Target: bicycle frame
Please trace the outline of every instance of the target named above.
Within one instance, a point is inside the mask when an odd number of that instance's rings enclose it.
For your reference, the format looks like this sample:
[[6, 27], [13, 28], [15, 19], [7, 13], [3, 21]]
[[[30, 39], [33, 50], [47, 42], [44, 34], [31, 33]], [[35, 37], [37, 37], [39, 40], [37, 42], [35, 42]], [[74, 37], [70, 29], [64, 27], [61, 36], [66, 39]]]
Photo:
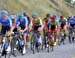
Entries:
[[[48, 34], [48, 53], [49, 51], [49, 47], [50, 45], [52, 52], [53, 50], [54, 42], [55, 38], [54, 35], [55, 37], [55, 32], [53, 31], [50, 33]], [[50, 34], [50, 37], [49, 35]]]
[[74, 33], [75, 35], [74, 30], [70, 30], [70, 36], [69, 34], [70, 39], [69, 37], [69, 42], [72, 43], [73, 42], [74, 44]]
[[33, 50], [33, 55], [35, 52], [35, 50], [36, 48], [38, 53], [39, 51], [39, 43], [37, 42], [40, 35], [41, 34], [37, 31], [34, 31], [33, 38], [31, 41], [32, 42], [31, 47], [32, 52]]

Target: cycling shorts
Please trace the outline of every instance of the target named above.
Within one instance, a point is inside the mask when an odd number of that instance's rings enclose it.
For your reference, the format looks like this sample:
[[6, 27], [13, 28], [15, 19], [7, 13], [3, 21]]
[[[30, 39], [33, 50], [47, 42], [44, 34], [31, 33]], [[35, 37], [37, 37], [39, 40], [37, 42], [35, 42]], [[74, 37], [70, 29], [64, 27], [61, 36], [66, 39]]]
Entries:
[[70, 24], [69, 30], [70, 28], [70, 30], [75, 29], [75, 24]]
[[51, 30], [54, 31], [56, 27], [56, 25], [51, 25]]
[[60, 25], [61, 29], [64, 29], [65, 24], [62, 24]]
[[51, 31], [57, 32], [57, 30], [56, 25], [51, 25], [51, 28], [47, 31], [49, 32], [53, 32]]
[[5, 35], [7, 31], [10, 31], [10, 26], [2, 26], [1, 33]]
[[37, 31], [40, 26], [41, 28], [41, 25], [39, 24], [34, 24], [33, 26], [33, 30], [36, 30]]
[[71, 27], [74, 28], [75, 24], [70, 24]]

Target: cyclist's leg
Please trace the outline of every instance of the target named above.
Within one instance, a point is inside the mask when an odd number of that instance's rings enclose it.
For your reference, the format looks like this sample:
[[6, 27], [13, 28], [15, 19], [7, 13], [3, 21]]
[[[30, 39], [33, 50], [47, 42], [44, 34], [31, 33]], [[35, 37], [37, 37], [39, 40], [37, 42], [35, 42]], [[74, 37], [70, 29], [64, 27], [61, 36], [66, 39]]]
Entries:
[[52, 45], [51, 40], [51, 36], [52, 30], [50, 28], [48, 31], [48, 44], [51, 45]]
[[27, 41], [25, 40], [27, 40], [27, 36], [28, 32], [26, 31], [25, 31], [23, 36], [24, 42], [25, 47], [27, 45]]
[[[6, 30], [3, 26], [1, 29], [1, 36], [0, 37], [2, 43], [3, 37], [6, 33]], [[2, 37], [2, 35], [3, 35], [3, 36]]]
[[7, 38], [9, 44], [10, 44], [10, 40], [8, 34], [10, 30], [10, 26], [5, 26], [7, 27], [2, 27], [1, 33], [4, 35], [8, 36], [8, 40]]
[[4, 27], [2, 27], [1, 32], [1, 34], [5, 35], [6, 33], [6, 28]]
[[56, 40], [57, 32], [56, 34], [57, 30], [56, 26], [54, 26], [52, 30], [53, 30], [54, 34], [54, 39], [53, 43], [54, 41], [54, 46], [56, 46]]
[[25, 54], [26, 53], [26, 49], [27, 41], [26, 40], [27, 36], [27, 32], [28, 31], [24, 32], [22, 39], [24, 40], [24, 45], [23, 49], [22, 54]]
[[51, 29], [52, 31], [53, 33], [54, 31], [54, 42], [56, 42], [56, 35], [57, 29], [55, 24], [54, 27], [53, 25]]
[[72, 33], [74, 28], [74, 24], [71, 24], [70, 28], [69, 26], [69, 35], [70, 33], [69, 38], [69, 42], [72, 43]]
[[[16, 42], [17, 40], [14, 35], [12, 38], [12, 43], [11, 44], [12, 46], [12, 50], [15, 50], [16, 48]], [[14, 33], [17, 32], [17, 28], [16, 27], [13, 31]]]
[[70, 37], [71, 32], [71, 28], [69, 28], [69, 43], [71, 43], [71, 35]]
[[39, 39], [39, 44], [42, 45], [42, 40], [41, 33], [40, 30], [38, 35]]
[[7, 37], [8, 35], [7, 41], [8, 45], [6, 51], [9, 52], [11, 51], [11, 47], [10, 43], [11, 45], [11, 40], [9, 36], [8, 37], [9, 30], [10, 32], [10, 27], [8, 26], [2, 28], [5, 29], [4, 36], [6, 34]]

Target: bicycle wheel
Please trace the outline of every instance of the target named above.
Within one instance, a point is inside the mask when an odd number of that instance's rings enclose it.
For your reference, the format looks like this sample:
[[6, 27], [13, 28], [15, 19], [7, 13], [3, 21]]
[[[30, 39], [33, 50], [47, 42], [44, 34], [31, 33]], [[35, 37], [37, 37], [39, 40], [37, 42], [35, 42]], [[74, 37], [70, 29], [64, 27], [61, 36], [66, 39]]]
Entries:
[[34, 55], [35, 53], [35, 46], [36, 48], [35, 43], [35, 37], [33, 37], [32, 44], [32, 49]]
[[34, 55], [35, 53], [35, 44], [33, 42], [32, 46], [33, 44], [32, 50]]
[[51, 47], [51, 51], [54, 51], [54, 46], [52, 45], [53, 46], [49, 46]]
[[48, 43], [48, 54], [50, 51], [50, 47]]

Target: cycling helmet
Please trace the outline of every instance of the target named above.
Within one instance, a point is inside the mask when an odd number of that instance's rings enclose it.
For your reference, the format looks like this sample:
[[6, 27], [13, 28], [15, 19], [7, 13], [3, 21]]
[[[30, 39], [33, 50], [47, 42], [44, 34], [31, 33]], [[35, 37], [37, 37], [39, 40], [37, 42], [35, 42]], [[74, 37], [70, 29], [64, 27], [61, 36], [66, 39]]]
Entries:
[[25, 17], [24, 16], [23, 13], [19, 13], [18, 17], [21, 18]]
[[55, 21], [55, 17], [52, 17], [51, 20], [54, 21]]
[[8, 15], [8, 11], [4, 10], [3, 9], [0, 13], [2, 15]]
[[37, 18], [38, 16], [38, 14], [34, 13], [33, 15], [32, 13], [32, 18]]
[[53, 15], [53, 17], [56, 17], [56, 15]]
[[47, 15], [46, 13], [46, 17], [50, 17], [50, 16], [49, 12]]
[[27, 16], [26, 12], [24, 12], [23, 15], [26, 16]]
[[65, 18], [63, 17], [65, 16], [60, 16], [61, 19]]

